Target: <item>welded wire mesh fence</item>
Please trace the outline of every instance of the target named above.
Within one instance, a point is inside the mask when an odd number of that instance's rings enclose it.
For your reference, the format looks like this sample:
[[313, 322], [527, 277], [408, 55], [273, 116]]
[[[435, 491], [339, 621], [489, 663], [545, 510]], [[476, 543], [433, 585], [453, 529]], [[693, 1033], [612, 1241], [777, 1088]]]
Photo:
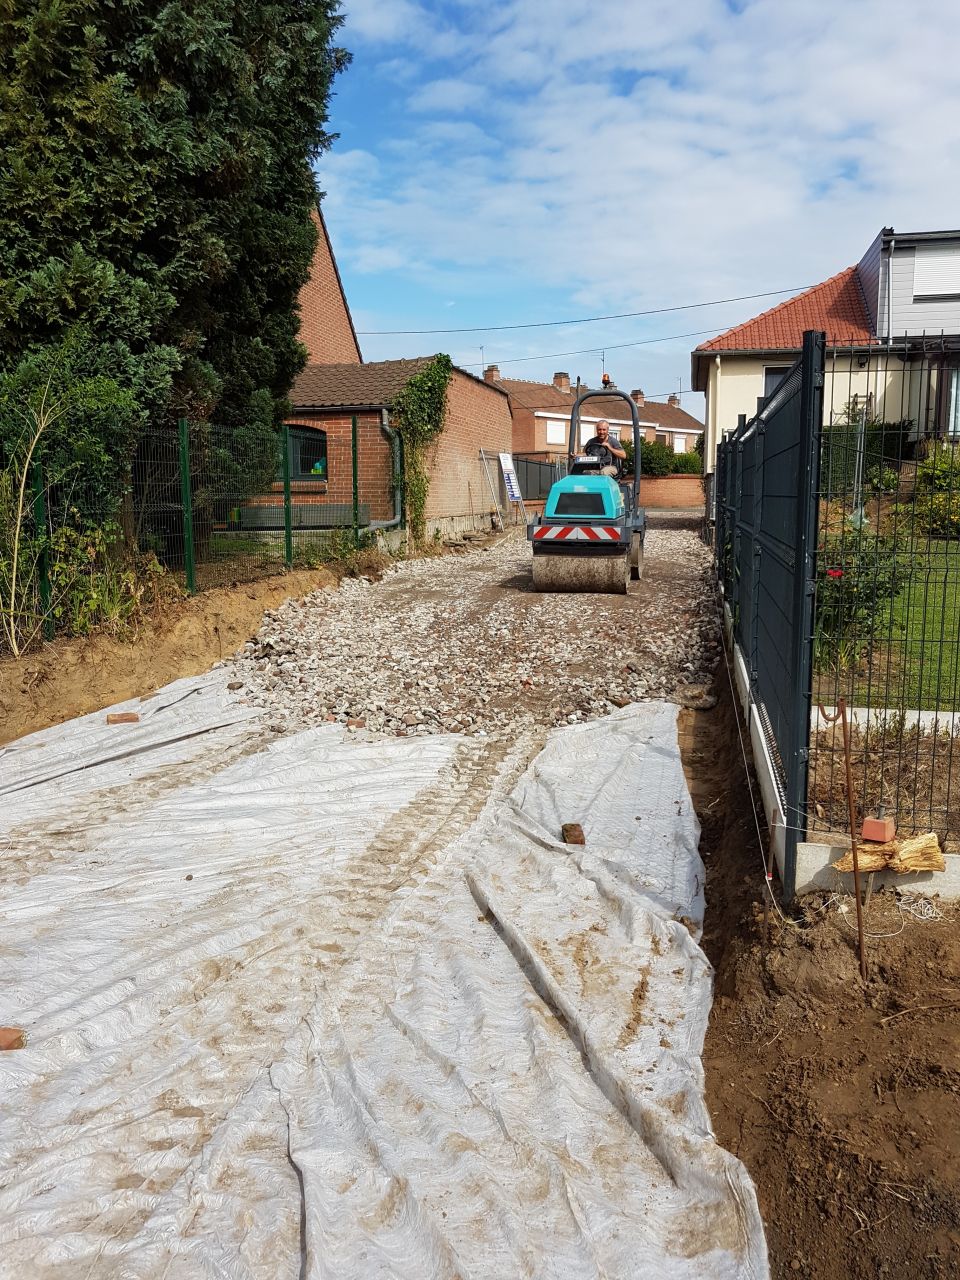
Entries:
[[183, 420], [175, 426], [150, 427], [141, 435], [125, 484], [108, 486], [81, 464], [52, 469], [40, 452], [27, 465], [25, 455], [0, 459], [0, 648], [17, 653], [57, 634], [80, 634], [105, 623], [122, 623], [143, 608], [145, 598], [158, 602], [178, 590], [190, 592], [254, 579], [339, 557], [368, 545], [377, 530], [400, 526], [402, 461], [397, 434], [382, 429], [379, 415], [351, 415], [321, 423], [304, 422], [273, 429], [233, 428]]
[[[960, 354], [942, 339], [904, 339], [889, 345], [827, 352], [822, 378], [822, 407], [813, 428], [812, 558], [805, 564], [803, 549], [791, 535], [805, 474], [792, 463], [789, 475], [782, 468], [784, 443], [798, 436], [785, 407], [789, 400], [787, 379], [749, 423], [744, 419], [719, 450], [714, 482], [717, 497], [715, 539], [718, 574], [775, 772], [779, 772], [790, 825], [799, 837], [850, 829], [841, 731], [827, 722], [842, 695], [851, 713], [856, 817], [893, 815], [900, 835], [935, 829], [947, 848], [960, 848]], [[782, 725], [800, 718], [809, 724], [803, 784], [792, 801]], [[812, 599], [808, 633], [789, 634], [803, 617], [787, 608], [798, 592]], [[781, 578], [764, 591], [763, 574], [772, 554]], [[809, 676], [803, 670], [805, 646], [811, 659]]]
[[[853, 711], [854, 783], [859, 817], [884, 813], [895, 817], [900, 834], [935, 829], [950, 845], [960, 837], [960, 537], [960, 359], [944, 340], [904, 339], [880, 350], [832, 351], [826, 364], [819, 492], [814, 651], [814, 696], [829, 711], [842, 695]], [[810, 741], [810, 830], [847, 830], [844, 768], [839, 734], [814, 714]]]

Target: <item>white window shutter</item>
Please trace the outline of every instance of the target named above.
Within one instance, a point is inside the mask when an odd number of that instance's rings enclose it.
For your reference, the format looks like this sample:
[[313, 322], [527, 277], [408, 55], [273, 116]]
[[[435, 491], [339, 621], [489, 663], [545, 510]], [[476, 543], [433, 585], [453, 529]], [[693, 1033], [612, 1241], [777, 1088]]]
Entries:
[[930, 246], [918, 245], [915, 251], [914, 280], [913, 294], [915, 298], [960, 295], [960, 246]]

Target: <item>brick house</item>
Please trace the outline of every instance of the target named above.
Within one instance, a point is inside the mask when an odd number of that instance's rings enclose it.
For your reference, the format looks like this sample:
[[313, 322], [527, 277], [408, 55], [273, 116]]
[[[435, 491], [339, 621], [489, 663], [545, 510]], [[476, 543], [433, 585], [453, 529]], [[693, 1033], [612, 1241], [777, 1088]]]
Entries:
[[[360, 363], [308, 364], [289, 393], [294, 408], [287, 418], [291, 491], [295, 526], [323, 528], [352, 523], [353, 483], [352, 417], [356, 414], [358, 429], [357, 472], [360, 525], [378, 530], [397, 526], [401, 512], [399, 475], [400, 443], [391, 416], [395, 399], [411, 377], [429, 364], [433, 357]], [[448, 387], [445, 426], [430, 456], [430, 487], [426, 511], [427, 531], [448, 534], [472, 528], [490, 528], [491, 489], [480, 456], [481, 447], [494, 459], [489, 469], [500, 505], [504, 499], [495, 455], [511, 450], [512, 425], [506, 393], [455, 367]], [[249, 527], [267, 527], [278, 523], [284, 485], [278, 480], [269, 492], [248, 502], [244, 516]]]
[[[400, 517], [400, 445], [390, 417], [397, 393], [434, 357], [364, 362], [328, 232], [319, 210], [312, 215], [319, 235], [309, 277], [299, 295], [300, 336], [310, 359], [291, 390], [287, 428], [293, 523], [295, 528], [328, 528], [351, 525], [353, 517], [352, 416], [358, 417], [358, 491], [360, 524], [373, 529], [393, 528]], [[505, 501], [495, 455], [512, 450], [512, 425], [507, 393], [455, 367], [448, 388], [445, 426], [433, 450], [426, 516], [428, 533], [490, 527], [491, 493], [479, 449], [494, 457], [489, 469], [500, 504]], [[283, 484], [279, 477], [270, 490], [245, 502], [241, 515], [242, 526], [253, 530], [282, 528]]]
[[311, 265], [309, 278], [300, 291], [298, 304], [301, 320], [299, 338], [307, 350], [309, 364], [341, 363], [362, 364], [362, 355], [334, 254], [325, 223], [318, 209], [311, 214], [318, 233], [318, 239]]
[[[572, 385], [568, 372], [556, 372], [551, 384], [501, 377], [497, 365], [490, 365], [484, 371], [484, 381], [507, 391], [513, 422], [513, 446], [516, 453], [549, 460], [554, 455], [565, 456], [567, 452], [570, 412], [577, 395], [588, 388], [579, 383]], [[644, 438], [650, 442], [657, 440], [679, 453], [692, 450], [703, 429], [703, 424], [680, 408], [679, 398], [672, 394], [665, 403], [646, 401], [642, 390], [636, 389], [629, 394], [638, 406]], [[581, 444], [595, 434], [596, 424], [603, 417], [610, 422], [611, 434], [618, 437], [625, 428], [629, 436], [631, 419], [627, 406], [621, 402], [612, 401], [605, 405], [602, 412], [587, 401], [581, 415]]]

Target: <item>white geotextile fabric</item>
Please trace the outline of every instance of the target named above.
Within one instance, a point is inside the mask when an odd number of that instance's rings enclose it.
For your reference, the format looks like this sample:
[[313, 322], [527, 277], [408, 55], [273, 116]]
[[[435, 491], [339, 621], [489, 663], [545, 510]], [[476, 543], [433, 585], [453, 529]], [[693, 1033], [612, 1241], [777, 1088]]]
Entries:
[[[696, 825], [679, 762], [674, 707], [647, 703], [555, 734], [518, 781], [522, 752], [453, 736], [366, 742], [331, 725], [244, 753], [239, 721], [247, 714], [216, 674], [179, 685], [178, 725], [103, 726], [103, 713], [39, 734], [1, 755], [6, 924], [0, 1022], [27, 1027], [27, 1048], [0, 1056], [0, 1276], [115, 1278], [285, 1277], [509, 1280], [513, 1277], [766, 1277], [765, 1245], [753, 1187], [742, 1165], [715, 1144], [703, 1103], [700, 1053], [710, 1002], [710, 969], [696, 942], [704, 904]], [[562, 821], [582, 822], [586, 847], [559, 843]]]

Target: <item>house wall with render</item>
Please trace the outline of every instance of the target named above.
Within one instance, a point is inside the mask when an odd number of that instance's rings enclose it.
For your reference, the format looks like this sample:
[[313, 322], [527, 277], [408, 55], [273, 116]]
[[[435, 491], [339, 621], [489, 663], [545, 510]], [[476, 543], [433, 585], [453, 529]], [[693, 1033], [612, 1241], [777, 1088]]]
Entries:
[[[827, 425], [839, 419], [849, 404], [867, 404], [869, 416], [886, 421], [898, 421], [905, 416], [914, 422], [914, 436], [930, 433], [934, 428], [937, 400], [937, 371], [935, 366], [903, 364], [897, 361], [884, 359], [879, 349], [866, 358], [863, 368], [857, 355], [844, 352], [827, 351], [824, 396], [824, 420]], [[739, 414], [753, 418], [764, 389], [764, 371], [767, 367], [792, 364], [800, 353], [784, 352], [760, 356], [721, 352], [719, 363], [711, 356], [707, 379], [704, 469], [709, 474], [715, 470], [717, 446], [720, 438], [736, 428]]]

